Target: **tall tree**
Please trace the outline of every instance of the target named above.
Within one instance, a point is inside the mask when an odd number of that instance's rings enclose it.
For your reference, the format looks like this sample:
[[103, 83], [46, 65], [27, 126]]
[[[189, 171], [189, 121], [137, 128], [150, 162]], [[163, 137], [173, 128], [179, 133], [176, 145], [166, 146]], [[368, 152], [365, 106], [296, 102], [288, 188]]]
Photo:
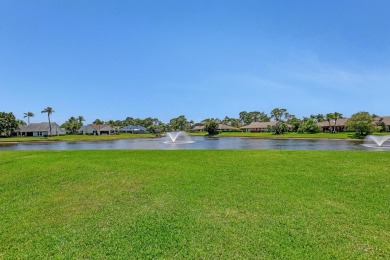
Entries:
[[[342, 114], [338, 112], [333, 112], [335, 113], [330, 113], [326, 114], [325, 119], [329, 124], [330, 130], [332, 133], [336, 133], [337, 129], [337, 120], [341, 118], [342, 118], [343, 115]], [[333, 122], [333, 128], [331, 123], [331, 122]]]
[[82, 116], [78, 116], [78, 118], [77, 119], [81, 127], [83, 125], [83, 121], [85, 121], [85, 118]]
[[17, 122], [19, 127], [22, 126], [26, 126], [27, 124], [22, 120], [17, 119]]
[[373, 119], [369, 113], [367, 112], [359, 112], [354, 114], [353, 114], [350, 119], [346, 122], [346, 126], [348, 130], [351, 130], [362, 136], [362, 135], [366, 135], [372, 132], [373, 132], [374, 128], [373, 123]]
[[238, 128], [241, 126], [240, 119], [232, 118], [231, 118], [227, 116], [225, 116], [225, 118], [220, 122], [223, 124]]
[[24, 112], [24, 118], [26, 118], [27, 116], [28, 122], [28, 126], [30, 123], [30, 119], [29, 121], [30, 117], [34, 117], [34, 113], [30, 112], [26, 112], [25, 114]]
[[72, 117], [67, 120], [67, 121], [60, 126], [63, 128], [65, 128], [67, 133], [72, 134], [77, 134], [79, 130], [83, 125], [83, 121], [85, 121], [84, 117], [82, 116], [78, 116], [77, 118], [72, 116]]
[[105, 123], [99, 119], [95, 119], [97, 120], [93, 121], [93, 124], [100, 125]]
[[276, 108], [272, 110], [270, 114], [271, 114], [271, 118], [274, 118], [276, 122], [277, 121], [282, 121], [283, 118], [287, 118], [289, 114], [288, 113], [286, 109], [282, 108]]
[[337, 128], [336, 123], [337, 125], [337, 120], [341, 118], [342, 118], [343, 115], [341, 113], [335, 112], [333, 114], [334, 123], [334, 127], [333, 132], [336, 133]]
[[52, 110], [54, 109], [50, 107], [47, 107], [40, 112], [42, 113], [47, 113], [48, 115], [49, 129], [50, 137], [52, 134], [52, 128], [50, 119], [50, 115], [56, 111]]
[[169, 123], [170, 127], [173, 131], [188, 131], [190, 127], [190, 123], [186, 118], [184, 115], [182, 115], [175, 118], [171, 119]]
[[302, 126], [304, 122], [296, 117], [295, 115], [290, 115], [288, 119], [287, 118], [287, 123], [291, 126], [292, 130], [292, 131], [297, 132], [301, 126]]
[[313, 118], [309, 118], [309, 119], [305, 121], [303, 125], [299, 128], [299, 132], [305, 133], [309, 133], [312, 134], [320, 132], [321, 128], [317, 125], [317, 121]]
[[18, 122], [12, 112], [8, 113], [4, 112], [0, 112], [0, 135], [4, 135], [8, 137], [15, 133], [16, 129], [18, 129], [19, 125]]
[[219, 122], [215, 121], [217, 120], [211, 119], [209, 119], [205, 121], [205, 131], [206, 131], [211, 135], [213, 135], [217, 133], [217, 130], [219, 126]]
[[318, 122], [322, 122], [326, 121], [325, 116], [322, 114], [318, 114], [316, 115], [312, 114], [311, 116], [310, 114], [310, 118], [314, 119]]
[[275, 134], [282, 134], [287, 131], [288, 131], [288, 126], [285, 122], [284, 120], [289, 118], [289, 114], [286, 109], [282, 108], [276, 108], [271, 111], [271, 118], [274, 118], [277, 123], [273, 126], [271, 127], [271, 131]]
[[334, 114], [332, 113], [328, 113], [327, 115], [326, 113], [325, 120], [328, 122], [329, 126], [330, 132], [333, 132], [331, 123], [334, 118]]
[[239, 118], [242, 124], [244, 125], [248, 125], [253, 122], [268, 122], [270, 121], [270, 117], [265, 113], [263, 112], [255, 111], [249, 112], [243, 111], [239, 113]]

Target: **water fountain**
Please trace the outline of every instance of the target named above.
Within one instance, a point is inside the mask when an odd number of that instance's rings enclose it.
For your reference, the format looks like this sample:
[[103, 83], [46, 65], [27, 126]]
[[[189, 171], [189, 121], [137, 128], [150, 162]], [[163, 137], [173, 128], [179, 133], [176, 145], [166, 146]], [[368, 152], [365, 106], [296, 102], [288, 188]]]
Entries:
[[189, 136], [183, 131], [179, 131], [177, 132], [170, 132], [166, 133], [166, 137], [164, 143], [171, 144], [183, 144], [194, 143], [190, 136]]
[[390, 144], [387, 144], [387, 141], [390, 141], [390, 135], [380, 136], [372, 135], [368, 135], [365, 139], [364, 143], [363, 145], [367, 147], [376, 148], [390, 148]]

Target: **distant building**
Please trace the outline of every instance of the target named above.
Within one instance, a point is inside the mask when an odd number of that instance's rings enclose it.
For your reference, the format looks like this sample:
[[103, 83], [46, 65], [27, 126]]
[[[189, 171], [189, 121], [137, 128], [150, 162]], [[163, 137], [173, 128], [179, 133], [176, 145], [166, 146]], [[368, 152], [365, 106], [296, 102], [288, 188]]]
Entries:
[[240, 131], [240, 129], [235, 127], [229, 126], [230, 125], [219, 124], [218, 129], [216, 130], [224, 132], [236, 131]]
[[120, 132], [123, 133], [134, 133], [132, 134], [139, 133], [146, 133], [148, 132], [146, 128], [142, 126], [137, 125], [135, 126], [130, 125], [119, 129]]
[[[25, 126], [21, 126], [19, 130], [17, 132], [19, 136], [34, 136], [32, 137], [49, 136], [50, 134], [50, 127], [49, 123], [30, 123], [29, 125]], [[51, 133], [53, 136], [64, 135], [66, 134], [66, 131], [60, 127], [57, 123], [53, 122], [52, 124], [51, 122]]]
[[205, 126], [203, 125], [197, 125], [195, 126], [190, 129], [190, 132], [201, 132], [205, 131]]
[[246, 126], [241, 127], [240, 129], [241, 129], [248, 132], [269, 132], [271, 127], [276, 125], [277, 123], [277, 121], [273, 121], [271, 122], [253, 122], [250, 124]]
[[115, 128], [111, 127], [110, 125], [104, 124], [89, 124], [85, 126], [83, 126], [79, 129], [79, 133], [83, 134], [98, 135], [110, 135], [115, 133]]
[[348, 118], [340, 118], [336, 120], [336, 127], [335, 125], [335, 120], [330, 120], [330, 125], [328, 121], [318, 122], [317, 125], [321, 128], [323, 132], [330, 132], [334, 131], [335, 126], [336, 128], [335, 131], [338, 132], [343, 132], [345, 129], [345, 125], [348, 120]]
[[386, 126], [385, 132], [386, 130], [386, 132], [390, 132], [390, 116], [384, 116], [382, 117], [378, 117], [374, 118], [374, 123], [376, 123], [380, 121], [381, 119], [382, 121]]
[[[219, 124], [217, 130], [218, 131], [226, 132], [233, 131], [241, 131], [239, 130], [241, 129], [230, 126], [222, 124]], [[205, 131], [205, 125], [197, 125], [190, 129], [190, 132], [201, 132]]]

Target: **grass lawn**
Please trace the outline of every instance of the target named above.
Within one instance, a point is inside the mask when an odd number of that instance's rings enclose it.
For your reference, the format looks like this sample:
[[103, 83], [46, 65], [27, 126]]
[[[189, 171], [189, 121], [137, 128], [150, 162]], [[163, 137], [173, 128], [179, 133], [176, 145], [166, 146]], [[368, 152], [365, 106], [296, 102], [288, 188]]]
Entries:
[[19, 142], [48, 141], [96, 141], [115, 140], [119, 139], [140, 138], [146, 138], [155, 137], [155, 135], [149, 134], [128, 134], [122, 133], [124, 134], [114, 135], [66, 135], [62, 136], [42, 137], [18, 137], [4, 138], [0, 138], [0, 142]]
[[196, 259], [235, 258], [353, 259], [388, 259], [390, 255], [390, 154], [386, 152], [342, 151], [117, 151], [0, 151], [0, 258], [128, 258], [133, 259], [156, 258], [191, 258]]

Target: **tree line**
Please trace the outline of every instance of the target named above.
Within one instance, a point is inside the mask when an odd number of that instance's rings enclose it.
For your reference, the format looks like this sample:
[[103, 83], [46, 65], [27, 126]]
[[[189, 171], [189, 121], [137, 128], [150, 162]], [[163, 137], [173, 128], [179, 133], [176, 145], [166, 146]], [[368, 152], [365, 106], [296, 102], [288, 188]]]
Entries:
[[[275, 108], [268, 114], [264, 112], [256, 111], [241, 111], [236, 118], [226, 116], [222, 119], [216, 118], [207, 118], [197, 123], [188, 119], [183, 115], [171, 119], [168, 123], [164, 123], [157, 118], [150, 117], [143, 119], [139, 118], [127, 117], [123, 120], [113, 120], [103, 121], [99, 119], [94, 119], [93, 124], [101, 125], [106, 124], [111, 126], [116, 129], [130, 125], [137, 125], [145, 127], [148, 132], [155, 134], [172, 131], [188, 131], [193, 127], [197, 125], [201, 125], [205, 126], [205, 130], [212, 134], [216, 133], [219, 125], [222, 124], [237, 128], [248, 125], [254, 122], [268, 122], [272, 121], [277, 122], [268, 130], [276, 134], [282, 134], [288, 131], [303, 133], [318, 133], [322, 129], [316, 124], [319, 122], [327, 122], [331, 133], [337, 133], [337, 121], [343, 117], [342, 113], [336, 112], [324, 114], [311, 115], [301, 119], [290, 113], [284, 108]], [[367, 112], [359, 112], [351, 116], [346, 125], [347, 130], [356, 132], [362, 135], [368, 134], [377, 131], [377, 132], [386, 131], [386, 127], [381, 118], [374, 114], [370, 114]], [[13, 113], [0, 112], [0, 136], [12, 136], [20, 126], [30, 124], [30, 119], [35, 116], [33, 112], [28, 112], [24, 113], [24, 118], [27, 118], [27, 123], [22, 120], [16, 119]], [[60, 126], [69, 134], [77, 134], [85, 121], [84, 116], [72, 116]], [[49, 131], [51, 136], [51, 116], [55, 111], [50, 107], [46, 107], [40, 112], [47, 114], [50, 128]], [[378, 121], [373, 119], [379, 118]]]

